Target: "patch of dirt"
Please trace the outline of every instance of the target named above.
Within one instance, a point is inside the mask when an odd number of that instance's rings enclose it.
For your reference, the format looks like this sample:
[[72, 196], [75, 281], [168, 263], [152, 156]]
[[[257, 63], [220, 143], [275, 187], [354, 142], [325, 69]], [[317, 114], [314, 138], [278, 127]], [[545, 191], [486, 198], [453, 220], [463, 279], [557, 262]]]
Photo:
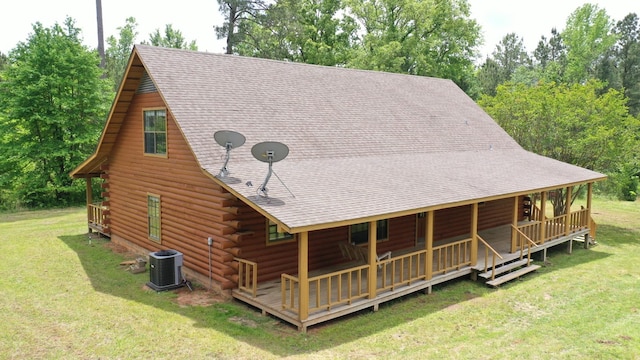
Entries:
[[228, 320], [239, 325], [246, 326], [252, 328], [257, 328], [257, 325], [255, 321], [236, 316], [234, 316], [228, 319]]
[[125, 247], [121, 245], [115, 243], [111, 241], [107, 241], [109, 242], [105, 242], [104, 246], [114, 252], [122, 255], [126, 258], [129, 258], [134, 259], [138, 256]]
[[176, 291], [178, 296], [177, 296], [176, 300], [178, 304], [182, 307], [195, 306], [200, 306], [204, 307], [212, 305], [216, 303], [225, 302], [226, 298], [221, 294], [215, 292], [197, 288], [191, 291], [187, 288], [181, 288]]

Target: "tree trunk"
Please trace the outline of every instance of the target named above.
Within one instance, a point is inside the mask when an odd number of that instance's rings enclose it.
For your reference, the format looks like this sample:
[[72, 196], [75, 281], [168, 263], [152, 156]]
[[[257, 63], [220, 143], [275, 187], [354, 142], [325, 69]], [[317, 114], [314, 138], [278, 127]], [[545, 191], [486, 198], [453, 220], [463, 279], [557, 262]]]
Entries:
[[106, 62], [104, 45], [103, 30], [102, 8], [101, 4], [101, 0], [96, 0], [97, 25], [98, 45], [98, 52], [101, 60], [100, 63], [100, 67], [104, 69]]

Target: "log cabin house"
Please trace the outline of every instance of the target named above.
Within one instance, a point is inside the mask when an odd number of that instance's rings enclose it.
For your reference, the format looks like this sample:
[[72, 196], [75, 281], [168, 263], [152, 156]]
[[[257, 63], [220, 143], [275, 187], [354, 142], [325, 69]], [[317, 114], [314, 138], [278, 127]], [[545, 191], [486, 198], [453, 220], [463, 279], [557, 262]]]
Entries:
[[[429, 292], [433, 285], [465, 275], [494, 286], [536, 269], [530, 254], [564, 243], [569, 248], [577, 237], [588, 241], [596, 227], [590, 217], [592, 185], [606, 176], [526, 151], [451, 80], [311, 65], [138, 45], [134, 48], [95, 153], [73, 171], [71, 177], [87, 180], [88, 228], [141, 253], [172, 249], [183, 253], [186, 274], [204, 285], [222, 289], [235, 298], [305, 330], [309, 326], [367, 308], [377, 309], [379, 304], [416, 291]], [[547, 193], [563, 188], [569, 200], [577, 187], [586, 188], [586, 195], [559, 216], [548, 216]], [[253, 145], [267, 141], [284, 143], [290, 150], [286, 159], [268, 165], [251, 155]], [[243, 134], [247, 143], [229, 151], [228, 176], [221, 174], [227, 150], [214, 140], [214, 134], [223, 129]], [[94, 202], [91, 178], [101, 177], [102, 197]], [[268, 181], [268, 194], [260, 190], [272, 167], [274, 176]], [[531, 207], [531, 197], [541, 199]]]

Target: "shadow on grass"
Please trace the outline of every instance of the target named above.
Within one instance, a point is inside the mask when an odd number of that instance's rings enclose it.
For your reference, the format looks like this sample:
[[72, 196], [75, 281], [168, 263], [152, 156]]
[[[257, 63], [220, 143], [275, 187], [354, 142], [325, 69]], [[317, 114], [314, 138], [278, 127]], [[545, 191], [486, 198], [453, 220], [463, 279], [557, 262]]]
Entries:
[[598, 226], [596, 237], [596, 241], [613, 247], [618, 247], [624, 245], [636, 244], [640, 245], [640, 231], [636, 231], [631, 229], [620, 227], [612, 225], [604, 224]]
[[[311, 327], [306, 335], [299, 333], [294, 327], [275, 318], [263, 316], [254, 308], [234, 300], [218, 303], [207, 307], [199, 306], [180, 307], [176, 302], [176, 291], [160, 292], [142, 290], [149, 279], [149, 272], [134, 275], [119, 268], [118, 264], [124, 260], [129, 260], [108, 248], [109, 241], [105, 239], [94, 240], [90, 245], [86, 235], [61, 236], [60, 240], [77, 253], [83, 267], [95, 290], [103, 293], [152, 306], [158, 309], [179, 314], [193, 320], [198, 327], [214, 329], [241, 341], [269, 352], [275, 356], [282, 357], [308, 354], [345, 344], [435, 313], [459, 306], [465, 302], [495, 291], [481, 283], [460, 278], [435, 286], [432, 294], [414, 293], [398, 299], [381, 304], [379, 311], [365, 310]], [[574, 255], [559, 256], [552, 268], [546, 268], [545, 272], [572, 266], [578, 263], [598, 260], [609, 255], [605, 253], [574, 250]], [[233, 321], [238, 318], [243, 318], [244, 322]]]

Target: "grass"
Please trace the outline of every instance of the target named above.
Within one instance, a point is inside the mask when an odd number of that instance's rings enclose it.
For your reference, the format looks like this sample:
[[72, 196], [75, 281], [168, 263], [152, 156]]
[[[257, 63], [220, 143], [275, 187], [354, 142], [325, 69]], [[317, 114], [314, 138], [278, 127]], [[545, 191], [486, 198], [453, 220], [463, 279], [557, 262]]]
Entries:
[[308, 359], [364, 359], [379, 358], [402, 359], [568, 359], [583, 358], [606, 359], [640, 359], [640, 221], [640, 202], [631, 203], [596, 199], [594, 217], [598, 225], [598, 245], [586, 251], [577, 245], [570, 256], [562, 248], [549, 252], [548, 263], [536, 273], [495, 289], [467, 280], [453, 281], [436, 287], [431, 295], [416, 294], [382, 305], [378, 312], [366, 311], [309, 329], [308, 334], [300, 334], [293, 328], [244, 305], [233, 301], [204, 306], [182, 306], [177, 302], [178, 292], [154, 292], [143, 289], [149, 273], [135, 275], [121, 269], [119, 264], [126, 257], [110, 249], [106, 240], [87, 241], [84, 210], [80, 208], [0, 214], [0, 359], [147, 359], [271, 359], [275, 358]]

